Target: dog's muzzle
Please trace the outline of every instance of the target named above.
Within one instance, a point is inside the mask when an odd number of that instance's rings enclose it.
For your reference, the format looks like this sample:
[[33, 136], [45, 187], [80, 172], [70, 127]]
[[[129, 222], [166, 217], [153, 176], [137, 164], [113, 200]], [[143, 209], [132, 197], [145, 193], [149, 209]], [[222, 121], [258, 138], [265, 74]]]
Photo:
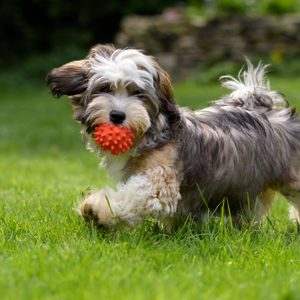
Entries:
[[124, 112], [115, 110], [112, 110], [109, 115], [110, 119], [111, 122], [115, 124], [122, 124], [126, 118], [126, 114]]

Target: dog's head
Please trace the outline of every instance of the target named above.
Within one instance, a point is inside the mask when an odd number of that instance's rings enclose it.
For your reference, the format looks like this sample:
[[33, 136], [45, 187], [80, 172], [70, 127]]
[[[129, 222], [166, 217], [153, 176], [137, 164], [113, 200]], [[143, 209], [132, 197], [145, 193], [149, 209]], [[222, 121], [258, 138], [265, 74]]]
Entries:
[[92, 134], [95, 126], [102, 123], [123, 126], [133, 131], [140, 141], [137, 147], [142, 151], [153, 149], [163, 145], [172, 139], [175, 127], [179, 120], [179, 114], [174, 100], [170, 77], [156, 62], [152, 57], [145, 55], [140, 50], [130, 49], [116, 49], [112, 46], [98, 45], [91, 49], [90, 53], [85, 59], [68, 63], [51, 71], [47, 77], [47, 84], [53, 95], [58, 97], [68, 95], [74, 109], [74, 118], [81, 123], [84, 129], [88, 134]]

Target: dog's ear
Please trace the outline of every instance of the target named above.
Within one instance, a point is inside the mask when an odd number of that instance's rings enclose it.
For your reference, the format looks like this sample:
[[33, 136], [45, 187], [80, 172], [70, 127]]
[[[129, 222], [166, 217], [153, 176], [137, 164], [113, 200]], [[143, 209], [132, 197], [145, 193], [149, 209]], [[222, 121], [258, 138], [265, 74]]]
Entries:
[[168, 73], [164, 71], [157, 63], [156, 68], [158, 72], [157, 83], [158, 98], [159, 97], [161, 104], [161, 110], [165, 116], [166, 116], [170, 123], [175, 123], [179, 120], [180, 116], [180, 115], [175, 102], [173, 93], [173, 89], [171, 79]]
[[158, 72], [158, 90], [160, 95], [158, 96], [164, 100], [169, 101], [174, 103], [173, 89], [171, 81], [171, 79], [168, 73], [159, 66], [157, 64], [156, 68]]
[[58, 68], [53, 69], [47, 76], [46, 81], [47, 85], [51, 92], [53, 96], [59, 97], [63, 95], [71, 96], [75, 95], [80, 94], [86, 90], [88, 82], [88, 71], [87, 60], [78, 60], [65, 64]]

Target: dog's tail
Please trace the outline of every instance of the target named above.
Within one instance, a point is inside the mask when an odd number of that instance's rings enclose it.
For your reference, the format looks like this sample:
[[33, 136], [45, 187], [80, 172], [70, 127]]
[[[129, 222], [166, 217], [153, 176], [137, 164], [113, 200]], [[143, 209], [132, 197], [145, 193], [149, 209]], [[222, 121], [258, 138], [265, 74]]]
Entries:
[[260, 109], [258, 108], [270, 109], [287, 107], [288, 104], [284, 97], [279, 93], [270, 89], [269, 82], [265, 76], [268, 65], [258, 64], [256, 69], [248, 59], [246, 59], [247, 69], [245, 70], [242, 68], [239, 73], [237, 78], [227, 75], [220, 78], [223, 87], [227, 88], [233, 91], [230, 95], [225, 96], [214, 103], [221, 106], [228, 105], [243, 107], [246, 109]]

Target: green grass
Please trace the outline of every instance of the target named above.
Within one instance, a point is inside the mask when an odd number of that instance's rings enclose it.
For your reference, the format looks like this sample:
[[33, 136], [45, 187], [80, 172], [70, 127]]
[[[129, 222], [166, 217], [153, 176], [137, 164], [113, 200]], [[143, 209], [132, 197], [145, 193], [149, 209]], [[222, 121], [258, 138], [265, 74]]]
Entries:
[[[43, 86], [23, 86], [12, 89], [3, 86], [1, 90], [0, 133], [0, 299], [300, 299], [300, 238], [295, 225], [288, 221], [286, 203], [279, 198], [269, 219], [259, 227], [239, 230], [224, 225], [217, 218], [201, 226], [189, 221], [178, 232], [167, 234], [151, 221], [134, 230], [124, 230], [114, 233], [106, 233], [84, 223], [73, 209], [88, 188], [100, 188], [110, 182], [105, 173], [97, 167], [97, 159], [85, 150], [80, 138], [78, 126], [71, 120], [71, 109], [65, 100], [53, 100]], [[225, 92], [213, 83], [201, 85], [191, 82], [177, 85], [176, 92], [179, 103], [195, 107], [203, 106]], [[273, 78], [272, 83], [275, 88], [285, 93], [291, 103], [299, 107], [300, 103], [298, 99], [300, 79]]]

